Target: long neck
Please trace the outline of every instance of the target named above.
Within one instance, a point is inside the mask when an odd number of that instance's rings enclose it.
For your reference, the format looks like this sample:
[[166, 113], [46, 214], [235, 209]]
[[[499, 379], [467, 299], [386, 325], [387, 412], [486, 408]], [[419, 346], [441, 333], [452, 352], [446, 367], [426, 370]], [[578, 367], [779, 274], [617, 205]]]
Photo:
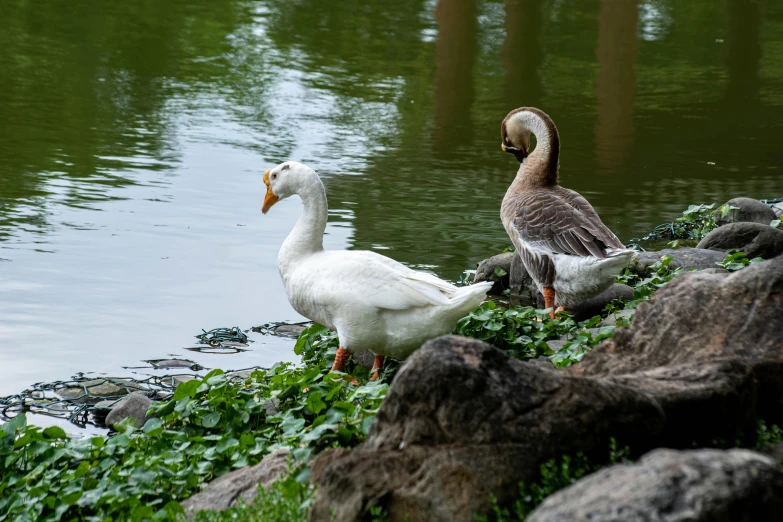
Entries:
[[323, 239], [328, 217], [328, 206], [324, 186], [315, 174], [315, 182], [305, 183], [298, 192], [303, 204], [303, 213], [281, 247], [278, 258], [278, 265], [281, 273], [285, 277], [288, 268], [299, 259], [323, 250]]
[[520, 183], [528, 187], [549, 187], [558, 185], [558, 178], [560, 143], [558, 131], [553, 122], [548, 115], [537, 109], [530, 108], [519, 112], [515, 117], [519, 118], [520, 124], [536, 136], [536, 145], [535, 149], [520, 166], [517, 176]]

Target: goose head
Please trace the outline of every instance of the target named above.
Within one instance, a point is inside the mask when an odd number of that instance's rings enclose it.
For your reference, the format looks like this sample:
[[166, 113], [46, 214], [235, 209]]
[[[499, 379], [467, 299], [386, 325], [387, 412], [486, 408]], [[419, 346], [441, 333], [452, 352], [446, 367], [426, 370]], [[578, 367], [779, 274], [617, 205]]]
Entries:
[[510, 112], [503, 121], [501, 127], [501, 149], [505, 152], [513, 154], [520, 163], [523, 163], [529, 153], [530, 147], [530, 138], [531, 132], [528, 127], [521, 118], [515, 116], [523, 109], [517, 109]]
[[314, 170], [303, 164], [293, 161], [287, 161], [265, 171], [263, 177], [263, 181], [267, 188], [266, 194], [263, 202], [262, 211], [265, 215], [271, 207], [279, 201], [286, 198], [299, 193], [300, 188], [306, 185], [309, 178], [318, 177]]

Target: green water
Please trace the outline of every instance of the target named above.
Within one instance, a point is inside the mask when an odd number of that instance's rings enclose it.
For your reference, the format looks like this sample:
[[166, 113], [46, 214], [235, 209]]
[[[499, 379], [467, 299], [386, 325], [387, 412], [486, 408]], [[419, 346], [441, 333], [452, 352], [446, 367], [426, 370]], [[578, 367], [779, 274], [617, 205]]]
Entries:
[[184, 351], [200, 329], [298, 319], [285, 298], [276, 268], [277, 249], [300, 212], [298, 201], [284, 201], [263, 218], [261, 172], [282, 160], [297, 159], [315, 168], [325, 179], [331, 208], [326, 247], [372, 249], [451, 280], [509, 243], [498, 217], [500, 201], [517, 168], [514, 158], [499, 151], [499, 122], [509, 110], [522, 105], [540, 106], [554, 118], [562, 138], [561, 182], [586, 196], [613, 230], [625, 241], [676, 215], [690, 203], [724, 201], [734, 196], [783, 197], [783, 3], [770, 1], [655, 0], [359, 1], [50, 1], [3, 0], [0, 34], [0, 309], [0, 394], [15, 392], [36, 381], [66, 378], [78, 371], [126, 373], [146, 359], [180, 355], [210, 367], [238, 368], [293, 359], [290, 342], [256, 336], [250, 351], [235, 355], [205, 355]]

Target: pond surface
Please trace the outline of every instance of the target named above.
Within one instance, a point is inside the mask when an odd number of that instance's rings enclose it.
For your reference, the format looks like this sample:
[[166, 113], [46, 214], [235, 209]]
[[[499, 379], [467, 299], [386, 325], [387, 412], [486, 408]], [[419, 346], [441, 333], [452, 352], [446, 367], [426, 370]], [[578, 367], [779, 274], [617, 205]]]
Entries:
[[300, 212], [298, 200], [285, 201], [262, 217], [263, 170], [287, 159], [301, 160], [319, 171], [326, 183], [331, 209], [325, 244], [330, 248], [372, 249], [450, 280], [510, 244], [498, 217], [500, 201], [518, 166], [499, 146], [499, 123], [509, 110], [525, 104], [540, 107], [552, 116], [562, 134], [561, 182], [585, 195], [624, 242], [679, 214], [690, 203], [720, 202], [739, 196], [783, 197], [783, 3], [742, 0], [596, 0], [418, 1], [212, 0], [37, 2], [4, 0], [0, 60], [0, 395], [17, 392], [34, 382], [68, 378], [78, 371], [125, 374], [144, 360], [183, 355], [208, 367], [239, 368], [293, 359], [292, 341], [257, 335], [250, 351], [232, 355], [206, 355], [185, 351], [202, 329], [301, 319], [288, 305], [276, 268], [277, 250]]

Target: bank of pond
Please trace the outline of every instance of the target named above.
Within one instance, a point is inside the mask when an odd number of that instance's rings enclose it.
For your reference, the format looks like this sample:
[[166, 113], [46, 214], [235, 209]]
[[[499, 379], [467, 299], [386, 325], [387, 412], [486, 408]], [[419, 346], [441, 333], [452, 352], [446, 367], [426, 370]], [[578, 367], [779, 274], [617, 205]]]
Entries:
[[111, 436], [68, 436], [60, 426], [38, 427], [20, 413], [0, 426], [0, 520], [242, 520], [246, 521], [457, 520], [584, 520], [632, 520], [635, 514], [689, 511], [690, 520], [737, 519], [738, 513], [754, 521], [777, 520], [783, 504], [783, 313], [783, 209], [742, 197], [720, 206], [692, 206], [682, 217], [643, 240], [668, 248], [639, 253], [613, 288], [582, 306], [552, 318], [512, 251], [481, 262], [474, 279], [493, 281], [495, 296], [458, 322], [454, 335], [431, 340], [403, 363], [388, 360], [378, 381], [369, 381], [370, 354], [356, 354], [341, 373], [330, 371], [338, 346], [335, 333], [312, 323], [297, 338], [295, 349], [302, 362], [237, 374], [215, 370], [180, 381], [170, 396], [156, 400], [134, 391], [114, 406]]

